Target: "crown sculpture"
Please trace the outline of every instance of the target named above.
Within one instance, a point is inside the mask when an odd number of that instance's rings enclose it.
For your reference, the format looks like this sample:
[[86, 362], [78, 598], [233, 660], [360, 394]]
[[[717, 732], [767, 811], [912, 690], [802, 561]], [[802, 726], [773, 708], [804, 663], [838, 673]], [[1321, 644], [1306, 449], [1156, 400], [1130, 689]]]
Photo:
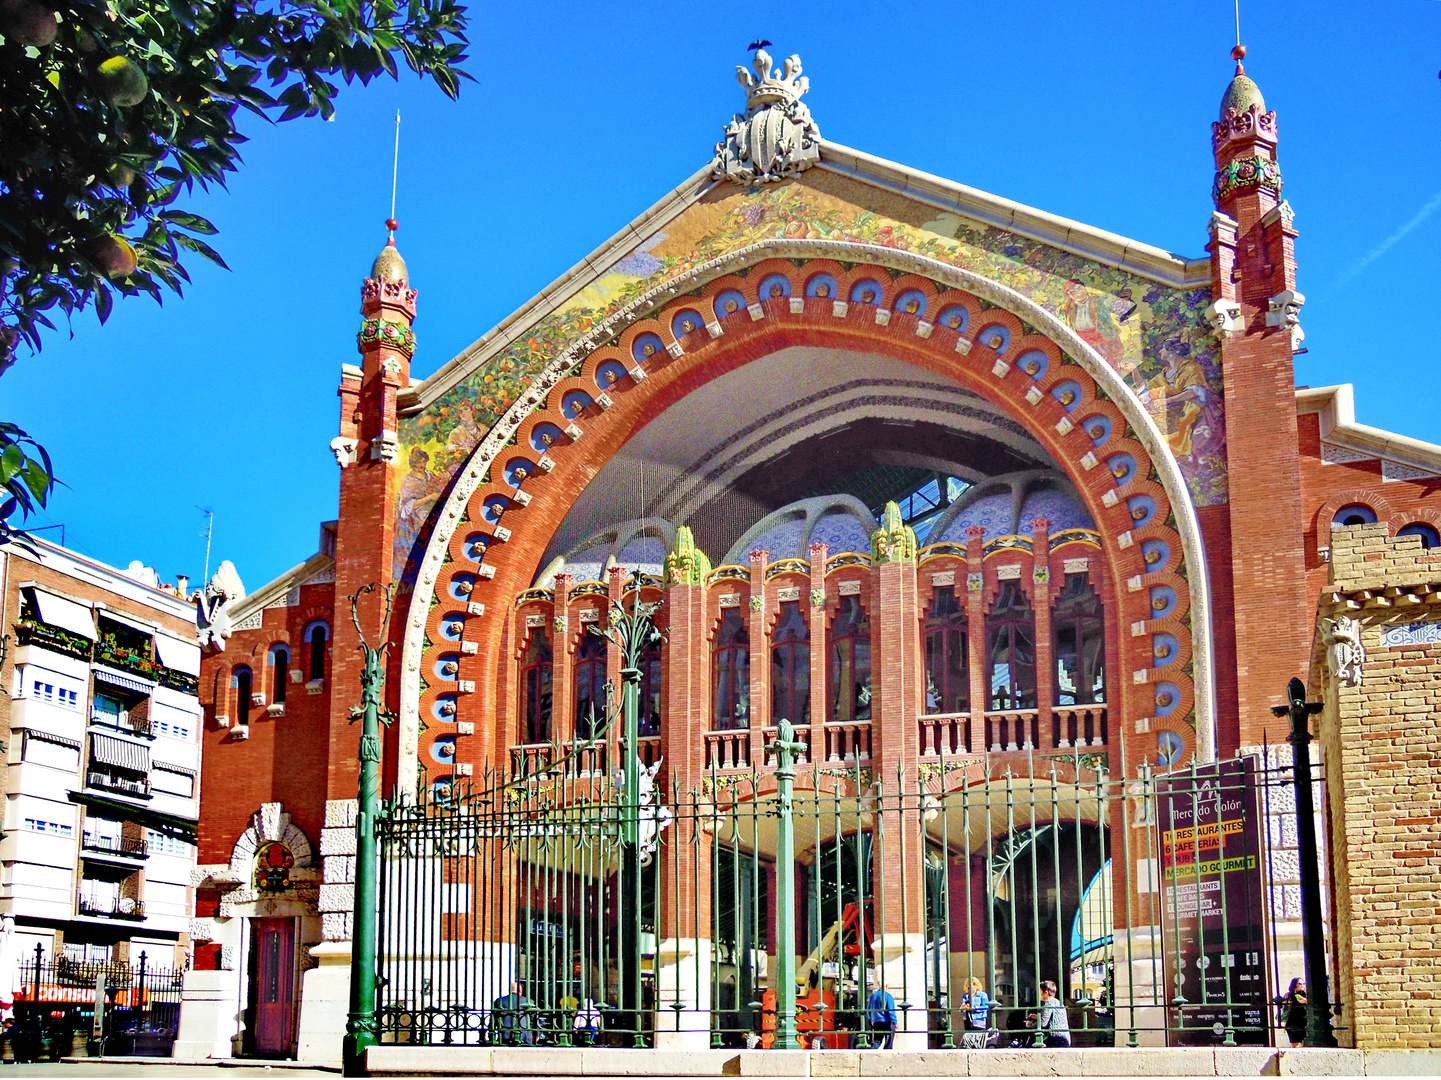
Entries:
[[781, 180], [798, 174], [820, 160], [820, 132], [801, 98], [809, 89], [809, 80], [801, 75], [801, 62], [798, 54], [785, 59], [780, 77], [775, 76], [772, 57], [762, 48], [753, 57], [754, 76], [742, 66], [737, 66], [737, 79], [748, 94], [745, 114], [736, 114], [725, 129], [723, 142], [717, 143], [712, 175], [747, 185]]

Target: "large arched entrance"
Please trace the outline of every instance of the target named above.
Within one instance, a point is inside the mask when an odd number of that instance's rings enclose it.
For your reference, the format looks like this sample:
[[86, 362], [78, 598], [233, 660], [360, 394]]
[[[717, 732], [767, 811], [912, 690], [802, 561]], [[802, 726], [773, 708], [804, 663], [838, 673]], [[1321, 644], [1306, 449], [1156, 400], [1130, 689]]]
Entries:
[[[817, 348], [896, 361], [952, 383], [1016, 430], [1018, 440], [1040, 449], [1095, 525], [1095, 546], [1114, 588], [1114, 622], [1119, 628], [1112, 657], [1112, 731], [1123, 736], [1110, 768], [1153, 760], [1163, 739], [1173, 759], [1211, 756], [1212, 723], [1205, 573], [1194, 516], [1174, 461], [1150, 417], [1111, 369], [1054, 317], [1009, 290], [960, 271], [895, 251], [864, 249], [871, 264], [831, 261], [823, 243], [792, 242], [693, 272], [694, 293], [678, 296], [685, 280], [632, 306], [648, 317], [621, 316], [590, 335], [609, 344], [562, 355], [476, 450], [443, 508], [420, 569], [404, 641], [401, 752], [424, 765], [503, 754], [509, 732], [476, 730], [468, 755], [463, 740], [438, 759], [428, 745], [471, 714], [509, 718], [520, 706], [517, 680], [497, 671], [522, 647], [508, 610], [566, 539], [559, 535], [584, 505], [590, 483], [657, 419], [702, 386], [786, 349]], [[723, 473], [671, 494], [680, 509], [703, 503], [706, 483], [725, 485]], [[743, 478], [748, 461], [741, 446], [727, 466]], [[828, 431], [788, 433], [802, 446]], [[428, 729], [423, 747], [417, 720], [423, 715]]]

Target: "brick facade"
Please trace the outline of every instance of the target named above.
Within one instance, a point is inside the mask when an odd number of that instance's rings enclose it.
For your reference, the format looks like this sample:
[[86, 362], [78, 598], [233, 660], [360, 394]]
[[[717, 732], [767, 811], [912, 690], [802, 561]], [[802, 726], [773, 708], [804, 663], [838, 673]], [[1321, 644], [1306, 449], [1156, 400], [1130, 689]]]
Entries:
[[[1441, 1047], [1441, 758], [1441, 584], [1441, 551], [1423, 550], [1417, 537], [1387, 537], [1387, 526], [1379, 524], [1339, 528], [1332, 537], [1329, 588], [1324, 592], [1312, 671], [1312, 691], [1326, 702], [1319, 725], [1330, 798], [1339, 999], [1351, 1007], [1338, 1023], [1349, 1030], [1353, 1045], [1364, 1049]], [[1357, 619], [1365, 652], [1361, 680], [1353, 685], [1336, 674], [1327, 620]]]
[[[857, 253], [793, 230], [728, 251], [725, 261], [552, 340], [540, 333], [541, 301], [421, 385], [408, 379], [416, 296], [387, 254], [365, 283], [360, 366], [345, 368], [339, 389], [339, 515], [328, 550], [241, 605], [242, 626], [204, 666], [205, 762], [201, 863], [221, 867], [261, 806], [279, 803], [316, 846], [321, 937], [337, 947], [350, 936], [356, 734], [349, 721], [361, 664], [347, 598], [371, 583], [402, 585], [385, 632], [378, 593], [360, 603], [361, 634], [392, 642], [388, 701], [399, 717], [385, 744], [385, 795], [408, 790], [418, 777], [439, 793], [456, 780], [539, 760], [548, 749], [527, 744], [521, 663], [532, 635], [545, 634], [553, 650], [551, 738], [574, 738], [576, 647], [633, 579], [625, 567], [600, 567], [593, 581], [537, 578], [554, 538], [605, 467], [679, 402], [755, 363], [796, 348], [872, 357], [947, 380], [1001, 412], [1073, 488], [1093, 528], [1056, 530], [1044, 518], [1018, 523], [1015, 536], [971, 536], [902, 558], [833, 562], [824, 543], [800, 558], [753, 550], [709, 576], [643, 582], [665, 630], [662, 731], [643, 750], [664, 760], [663, 787], [694, 792], [722, 757], [733, 767], [765, 769], [764, 729], [773, 723], [770, 646], [783, 603], [797, 603], [808, 628], [811, 759], [865, 761], [873, 779], [903, 788], [946, 754], [1006, 754], [1019, 776], [1033, 751], [1086, 748], [1086, 768], [1134, 779], [1144, 767], [1227, 757], [1264, 742], [1272, 705], [1289, 678], [1305, 671], [1318, 592], [1324, 615], [1353, 610], [1364, 620], [1371, 657], [1362, 687], [1326, 685], [1333, 723], [1324, 730], [1337, 857], [1335, 885], [1344, 1000], [1355, 1001], [1356, 1045], [1441, 1042], [1417, 988], [1386, 949], [1417, 938], [1435, 911], [1436, 858], [1411, 839], [1435, 825], [1426, 797], [1441, 648], [1379, 646], [1380, 634], [1398, 620], [1428, 621], [1434, 557], [1395, 533], [1416, 523], [1441, 527], [1441, 449], [1412, 445], [1403, 460], [1348, 420], [1330, 421], [1324, 391], [1296, 392], [1293, 358], [1299, 346], [1296, 234], [1276, 173], [1275, 117], [1238, 77], [1212, 135], [1218, 176], [1208, 259], [1149, 268], [1156, 291], [1190, 289], [1185, 318], [1209, 326], [1196, 350], [1219, 356], [1220, 387], [1186, 389], [1224, 399], [1225, 433], [1214, 445], [1226, 494], [1198, 500], [1178, 462], [1190, 435], [1174, 430], [1179, 401], [1153, 402], [1083, 330], [934, 245], [919, 253], [889, 242]], [[1052, 614], [1068, 573], [1084, 574], [1104, 610], [1105, 700], [1065, 711], [1055, 695]], [[840, 590], [862, 602], [871, 622], [874, 703], [863, 733], [832, 724], [829, 639]], [[926, 720], [925, 618], [941, 578], [956, 592], [967, 631], [970, 715]], [[1005, 579], [1033, 609], [1036, 708], [992, 708], [986, 619]], [[447, 443], [437, 402], [472, 379], [512, 376], [485, 348], [534, 333], [526, 345], [547, 357], [507, 399], [494, 390], [490, 431]], [[739, 729], [714, 724], [711, 657], [718, 625], [733, 607], [750, 633], [747, 713]], [[281, 716], [270, 710], [265, 661], [279, 643], [304, 656], [303, 634], [318, 620], [328, 625], [331, 650], [321, 685], [297, 687]], [[710, 923], [709, 869], [674, 875], [674, 847], [663, 851], [664, 874], [683, 883], [659, 917], [662, 936]], [[920, 870], [921, 851], [875, 864], [877, 887], [892, 909]], [[448, 468], [395, 435], [419, 416], [439, 432]], [[237, 733], [234, 671], [243, 662], [257, 677], [251, 724]], [[1333, 529], [1333, 517], [1362, 505], [1378, 524]], [[892, 924], [920, 924], [920, 897], [913, 891]], [[1272, 182], [1229, 183], [1241, 161]], [[890, 211], [923, 219], [936, 208], [918, 201]], [[975, 324], [927, 321], [964, 307]], [[1378, 824], [1418, 798], [1404, 825]], [[1429, 591], [1387, 595], [1412, 577]], [[612, 643], [606, 670], [615, 683], [621, 656]], [[840, 300], [865, 285], [876, 291], [866, 302]], [[721, 213], [696, 195], [697, 216]], [[835, 293], [806, 291], [822, 275]], [[201, 898], [214, 907], [220, 879]]]

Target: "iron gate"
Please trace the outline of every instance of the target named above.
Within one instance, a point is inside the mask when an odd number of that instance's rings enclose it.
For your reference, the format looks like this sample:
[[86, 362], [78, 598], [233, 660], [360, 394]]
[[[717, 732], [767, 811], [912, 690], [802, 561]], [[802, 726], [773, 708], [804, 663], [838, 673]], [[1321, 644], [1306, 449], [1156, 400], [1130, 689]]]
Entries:
[[84, 1052], [93, 1035], [95, 1005], [98, 992], [104, 999], [102, 1042], [96, 1049], [119, 1056], [170, 1057], [178, 1029], [184, 971], [155, 965], [143, 951], [135, 962], [96, 962], [48, 955], [39, 943], [33, 952], [21, 959], [20, 990], [15, 999], [15, 1024], [9, 1033], [10, 1054], [15, 1061], [56, 1060]]
[[[1289, 746], [1230, 762], [1115, 779], [1102, 753], [941, 755], [886, 776], [859, 761], [800, 764], [790, 814], [797, 858], [789, 869], [775, 861], [780, 810], [772, 754], [754, 769], [707, 769], [691, 786], [643, 784], [630, 805], [600, 743], [555, 749], [541, 763], [388, 806], [378, 822], [380, 927], [377, 1012], [381, 1041], [461, 1045], [770, 1046], [777, 1028], [777, 929], [787, 917], [795, 928], [796, 1025], [803, 1045], [866, 1047], [880, 1037], [871, 998], [883, 982], [894, 1003], [897, 1046], [1043, 1045], [1034, 1024], [1042, 982], [1055, 982], [1076, 1045], [1272, 1044], [1283, 1024], [1282, 992], [1303, 971]], [[639, 895], [621, 888], [627, 815], [639, 823]], [[793, 875], [795, 910], [778, 910], [782, 872]], [[974, 984], [991, 1002], [983, 1027], [976, 1027]], [[622, 924], [639, 911], [639, 941], [627, 945]]]

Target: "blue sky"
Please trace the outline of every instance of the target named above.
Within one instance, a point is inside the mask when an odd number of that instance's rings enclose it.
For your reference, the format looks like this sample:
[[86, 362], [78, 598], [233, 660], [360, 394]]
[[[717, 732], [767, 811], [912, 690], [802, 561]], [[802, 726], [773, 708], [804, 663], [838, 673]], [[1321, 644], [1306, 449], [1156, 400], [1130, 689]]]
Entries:
[[[726, 120], [744, 101], [732, 73], [753, 36], [770, 38], [776, 56], [799, 52], [812, 83], [809, 104], [825, 138], [1190, 256], [1204, 254], [1212, 174], [1209, 127], [1232, 70], [1233, 0], [1009, 2], [582, 5], [534, 2], [472, 7], [472, 75], [457, 104], [413, 78], [348, 88], [333, 122], [249, 123], [244, 167], [228, 188], [190, 204], [217, 224], [229, 274], [197, 261], [186, 298], [122, 303], [103, 329], [87, 314], [0, 380], [0, 412], [47, 444], [65, 483], [39, 524], [65, 523], [67, 545], [118, 566], [139, 558], [169, 579], [202, 574], [204, 505], [215, 510], [215, 562], [232, 559], [251, 590], [312, 553], [319, 522], [335, 515], [337, 471], [327, 445], [336, 432], [339, 365], [354, 361], [360, 282], [382, 242], [389, 205], [393, 113], [403, 110], [397, 239], [419, 291], [417, 377], [433, 371], [706, 162]], [[1285, 194], [1295, 210], [1308, 353], [1297, 359], [1299, 384], [1355, 383], [1360, 421], [1441, 443], [1435, 393], [1441, 338], [1428, 330], [1441, 280], [1441, 1], [1243, 0], [1242, 27], [1250, 72], [1277, 113]]]

